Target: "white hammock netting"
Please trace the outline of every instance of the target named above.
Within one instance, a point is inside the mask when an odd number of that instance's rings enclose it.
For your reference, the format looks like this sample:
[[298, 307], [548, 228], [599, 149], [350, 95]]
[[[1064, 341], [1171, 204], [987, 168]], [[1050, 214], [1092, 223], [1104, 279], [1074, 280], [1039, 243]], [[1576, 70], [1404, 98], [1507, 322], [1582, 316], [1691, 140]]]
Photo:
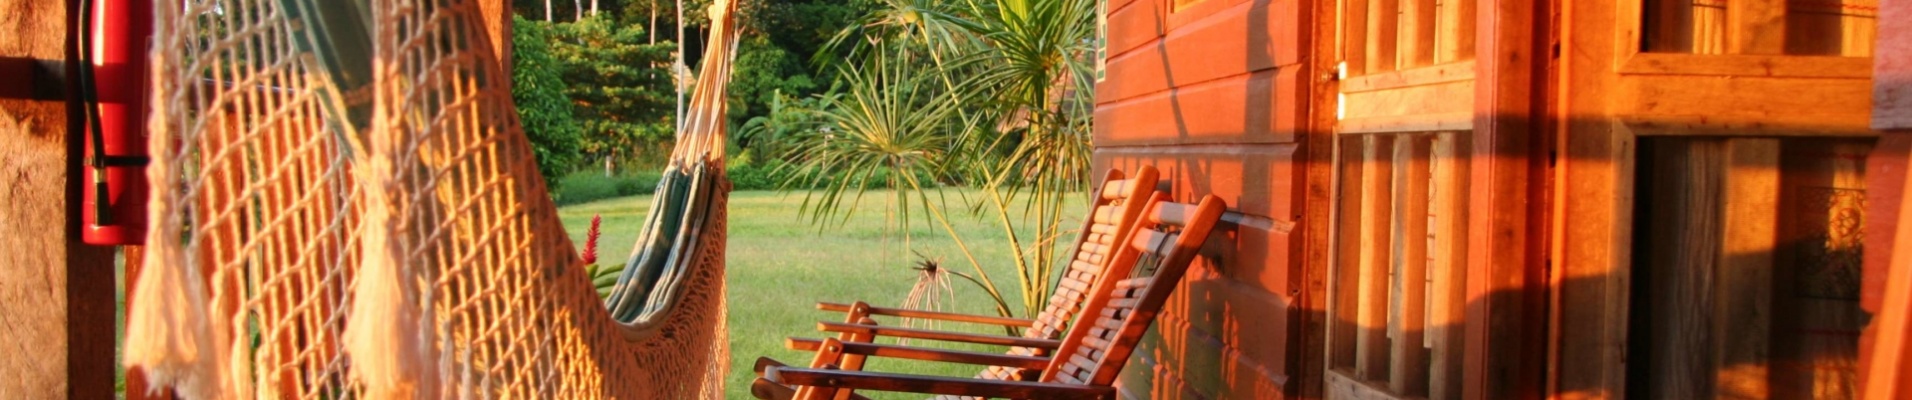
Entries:
[[[711, 189], [700, 200], [699, 229], [677, 247], [686, 266], [669, 273], [666, 306], [632, 324], [614, 321], [590, 283], [543, 184], [474, 0], [371, 0], [370, 83], [347, 89], [303, 39], [312, 0], [158, 0], [154, 60], [152, 220], [146, 263], [131, 292], [124, 363], [144, 369], [153, 382], [191, 398], [514, 397], [679, 399], [720, 397], [728, 360], [723, 290], [726, 181], [722, 177], [722, 98], [734, 41], [728, 1], [718, 1], [705, 70], [675, 157], [679, 169], [695, 169]], [[370, 116], [345, 116], [370, 107]]]

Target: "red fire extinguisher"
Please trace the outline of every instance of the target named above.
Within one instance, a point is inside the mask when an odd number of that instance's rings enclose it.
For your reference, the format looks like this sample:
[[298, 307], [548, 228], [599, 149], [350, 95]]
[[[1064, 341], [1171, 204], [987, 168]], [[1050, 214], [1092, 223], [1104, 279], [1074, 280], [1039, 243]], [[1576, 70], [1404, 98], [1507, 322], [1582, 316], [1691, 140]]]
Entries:
[[80, 77], [92, 95], [87, 101], [86, 163], [85, 168], [87, 178], [83, 196], [83, 242], [96, 245], [135, 245], [143, 243], [147, 228], [147, 198], [150, 190], [145, 173], [148, 156], [146, 121], [149, 83], [146, 52], [153, 28], [152, 0], [92, 0], [91, 24], [83, 28], [90, 37], [83, 58], [89, 60], [90, 76]]

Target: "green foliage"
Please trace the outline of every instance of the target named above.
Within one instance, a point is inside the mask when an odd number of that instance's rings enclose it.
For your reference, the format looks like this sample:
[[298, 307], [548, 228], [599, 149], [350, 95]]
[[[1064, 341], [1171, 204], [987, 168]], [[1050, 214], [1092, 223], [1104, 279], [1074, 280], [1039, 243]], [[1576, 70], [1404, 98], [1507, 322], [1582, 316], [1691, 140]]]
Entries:
[[[971, 211], [989, 210], [1007, 216], [1013, 203], [1030, 219], [999, 218], [1016, 266], [1023, 312], [1035, 313], [1049, 296], [1051, 279], [1062, 262], [1057, 253], [1063, 228], [1065, 197], [1082, 194], [1088, 180], [1096, 9], [1095, 0], [881, 0], [876, 7], [833, 37], [823, 53], [843, 55], [848, 100], [829, 103], [828, 115], [839, 138], [797, 135], [804, 144], [786, 153], [810, 183], [841, 177], [813, 195], [812, 218], [854, 212], [852, 205], [870, 186], [861, 184], [876, 171], [920, 171], [979, 186], [984, 195], [962, 198]], [[982, 286], [1001, 303], [1004, 299], [944, 216], [945, 203], [920, 194], [919, 207], [938, 219], [977, 269]], [[897, 189], [902, 224], [908, 225], [909, 200]], [[1015, 233], [1034, 230], [1033, 237]], [[1006, 305], [998, 312], [1012, 314]]]
[[576, 204], [617, 197], [651, 194], [656, 188], [661, 174], [651, 172], [606, 176], [597, 171], [580, 171], [563, 176], [560, 180], [559, 188], [554, 197], [558, 205]]
[[732, 131], [731, 141], [742, 149], [744, 154], [757, 158], [780, 158], [792, 156], [791, 151], [798, 143], [801, 135], [811, 135], [821, 132], [826, 125], [824, 114], [829, 108], [830, 102], [837, 100], [840, 94], [828, 93], [807, 97], [797, 98], [782, 92], [776, 92], [768, 103], [768, 114], [752, 118]]
[[764, 35], [743, 38], [738, 49], [728, 95], [729, 106], [728, 113], [731, 121], [743, 121], [749, 118], [766, 115], [772, 110], [765, 109], [783, 93], [810, 93], [818, 86], [796, 56], [775, 45]]
[[559, 75], [560, 65], [552, 56], [546, 27], [518, 18], [513, 25], [513, 41], [512, 96], [517, 108], [522, 126], [532, 146], [539, 168], [548, 189], [554, 188], [563, 173], [572, 169], [578, 162], [582, 128], [574, 118], [570, 101], [565, 95], [565, 86]]
[[607, 157], [622, 159], [639, 158], [641, 151], [659, 148], [650, 144], [670, 141], [674, 131], [671, 121], [674, 117], [675, 95], [668, 67], [671, 63], [672, 43], [647, 44], [643, 27], [633, 24], [616, 24], [606, 16], [594, 16], [572, 23], [557, 24], [553, 29], [553, 53], [562, 64], [561, 73], [576, 116], [583, 125], [582, 150], [592, 158], [601, 160]]

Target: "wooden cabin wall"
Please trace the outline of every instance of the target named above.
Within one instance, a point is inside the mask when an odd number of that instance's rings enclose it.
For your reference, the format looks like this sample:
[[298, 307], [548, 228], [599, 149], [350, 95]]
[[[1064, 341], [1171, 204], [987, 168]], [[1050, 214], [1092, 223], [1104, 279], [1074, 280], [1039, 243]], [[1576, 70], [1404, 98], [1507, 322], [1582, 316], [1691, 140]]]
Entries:
[[[1861, 337], [1861, 354], [1869, 368], [1861, 382], [1872, 398], [1904, 398], [1912, 395], [1912, 376], [1904, 366], [1905, 342], [1912, 333], [1903, 326], [1881, 326], [1904, 321], [1903, 317], [1895, 321], [1881, 312], [1912, 312], [1912, 305], [1902, 303], [1889, 306], [1885, 303], [1890, 262], [1900, 251], [1895, 245], [1907, 219], [1903, 217], [1908, 163], [1912, 161], [1912, 101], [1912, 0], [1881, 0], [1873, 66], [1874, 70], [1872, 127], [1880, 132], [1880, 141], [1868, 163], [1868, 183], [1875, 193], [1866, 225], [1866, 242], [1861, 307], [1878, 316]], [[1881, 335], [1896, 336], [1899, 354], [1882, 354], [1873, 352], [1880, 349]], [[1896, 380], [1893, 385], [1882, 385], [1877, 380]], [[1896, 371], [1881, 370], [1894, 365], [1898, 367]]]
[[[114, 280], [111, 248], [82, 245], [78, 228], [80, 187], [79, 138], [68, 125], [65, 104], [55, 99], [0, 98], [0, 181], [6, 182], [6, 190], [0, 190], [0, 326], [6, 330], [0, 337], [0, 393], [0, 398], [111, 398], [113, 391]], [[0, 0], [0, 47], [0, 55], [12, 64], [23, 59], [60, 61], [66, 58], [68, 2], [37, 0]], [[0, 87], [19, 88], [34, 87], [34, 74], [0, 74]]]
[[1127, 398], [1279, 399], [1296, 394], [1300, 384], [1319, 384], [1319, 369], [1307, 372], [1306, 363], [1319, 364], [1319, 353], [1302, 350], [1308, 324], [1318, 324], [1321, 307], [1305, 305], [1302, 268], [1301, 204], [1304, 192], [1307, 85], [1314, 81], [1302, 63], [1310, 2], [1303, 0], [1110, 0], [1108, 78], [1096, 87], [1095, 169], [1130, 169], [1149, 164], [1161, 169], [1173, 197], [1182, 201], [1213, 193], [1228, 201], [1233, 228], [1211, 240], [1208, 256], [1197, 261], [1120, 378], [1121, 394]]

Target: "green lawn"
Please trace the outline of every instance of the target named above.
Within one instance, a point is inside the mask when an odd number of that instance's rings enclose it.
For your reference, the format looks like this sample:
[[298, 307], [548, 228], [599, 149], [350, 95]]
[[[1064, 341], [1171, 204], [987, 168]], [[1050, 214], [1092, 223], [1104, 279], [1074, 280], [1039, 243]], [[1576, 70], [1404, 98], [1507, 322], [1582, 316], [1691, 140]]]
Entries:
[[[808, 363], [809, 356], [783, 348], [784, 337], [825, 337], [814, 329], [818, 319], [840, 320], [841, 314], [816, 311], [812, 305], [819, 300], [841, 302], [863, 300], [882, 307], [901, 304], [918, 276], [910, 267], [918, 258], [902, 250], [901, 232], [886, 233], [887, 192], [872, 192], [855, 215], [839, 224], [821, 228], [799, 214], [803, 193], [733, 192], [729, 203], [728, 286], [731, 369], [726, 398], [750, 398], [748, 384], [755, 378], [750, 369], [757, 357], [767, 356], [792, 363]], [[617, 263], [628, 255], [650, 202], [649, 195], [610, 199], [559, 208], [560, 215], [575, 242], [583, 244], [583, 234], [593, 214], [604, 217], [599, 263]], [[959, 232], [1013, 306], [1019, 303], [1018, 285], [1005, 237], [993, 214], [975, 215], [964, 213], [951, 216]], [[972, 267], [937, 225], [930, 225], [929, 215], [912, 215], [911, 245], [926, 256], [941, 260], [944, 267], [974, 275]], [[976, 366], [874, 360], [865, 370], [969, 377], [980, 369]], [[943, 306], [945, 310], [973, 313], [993, 313], [991, 303], [982, 289], [959, 279], [952, 282], [955, 298]], [[989, 332], [987, 327], [951, 323], [942, 328]], [[922, 395], [869, 393], [872, 397], [919, 399]], [[1081, 223], [1078, 216], [1063, 223], [1071, 231]], [[998, 348], [978, 346], [971, 350], [1002, 351]], [[952, 203], [964, 192], [949, 191]], [[878, 320], [893, 325], [895, 320]], [[1069, 209], [1081, 209], [1079, 202]]]

